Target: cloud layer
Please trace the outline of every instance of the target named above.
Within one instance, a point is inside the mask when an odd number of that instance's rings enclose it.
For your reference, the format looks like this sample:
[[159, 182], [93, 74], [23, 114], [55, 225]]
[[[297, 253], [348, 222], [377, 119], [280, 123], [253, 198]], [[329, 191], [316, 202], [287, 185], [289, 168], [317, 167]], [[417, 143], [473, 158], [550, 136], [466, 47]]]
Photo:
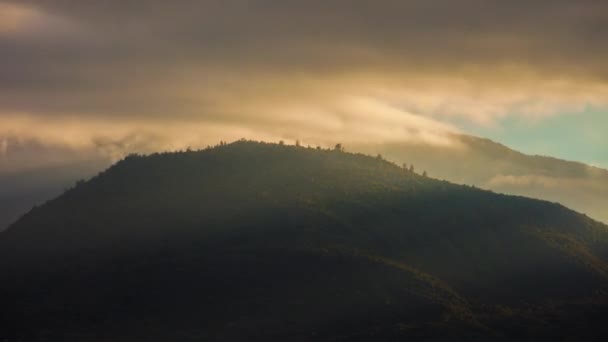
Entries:
[[[79, 149], [94, 149], [112, 155], [126, 151], [180, 148], [236, 138], [297, 139], [315, 144], [330, 144], [335, 141], [421, 141], [436, 144], [449, 144], [449, 133], [458, 130], [445, 122], [464, 120], [488, 126], [509, 115], [533, 121], [564, 112], [578, 112], [589, 107], [608, 107], [608, 46], [604, 41], [608, 33], [608, 3], [601, 1], [511, 1], [483, 0], [347, 1], [244, 0], [118, 1], [23, 0], [16, 2], [0, 2], [0, 124], [0, 137], [16, 138]], [[10, 144], [1, 150], [11, 152]]]

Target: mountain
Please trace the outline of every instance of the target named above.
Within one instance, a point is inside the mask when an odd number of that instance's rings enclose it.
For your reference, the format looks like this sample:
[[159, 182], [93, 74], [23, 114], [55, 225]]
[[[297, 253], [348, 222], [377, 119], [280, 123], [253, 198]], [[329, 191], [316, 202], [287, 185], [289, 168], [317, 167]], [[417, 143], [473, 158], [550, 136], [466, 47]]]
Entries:
[[608, 222], [608, 170], [595, 167], [576, 162], [566, 161], [550, 157], [527, 155], [513, 150], [503, 145], [490, 140], [467, 135], [453, 135], [451, 144], [446, 145], [406, 143], [400, 143], [352, 146], [352, 150], [374, 155], [378, 153], [400, 165], [404, 163], [413, 164], [418, 171], [427, 170], [431, 176], [460, 184], [467, 184], [499, 192], [558, 202], [604, 222]]
[[330, 150], [241, 141], [200, 151], [130, 156], [89, 180], [80, 183], [57, 198], [33, 209], [0, 235], [0, 340], [17, 341], [310, 341], [477, 340], [600, 340], [608, 331], [603, 322], [608, 310], [608, 227], [556, 203], [499, 194], [424, 177], [379, 158]]
[[[527, 155], [490, 140], [467, 135], [452, 135], [450, 145], [420, 143], [347, 144], [348, 150], [373, 155], [380, 154], [399, 165], [412, 163], [419, 172], [426, 170], [433, 177], [460, 184], [466, 184], [498, 192], [558, 202], [603, 222], [608, 222], [608, 171], [603, 169], [575, 162], [571, 162], [549, 157]], [[29, 165], [27, 169], [0, 174], [0, 221], [0, 232], [33, 206], [52, 198], [80, 179], [87, 178], [111, 164], [106, 158], [92, 158], [74, 163], [64, 159], [81, 160], [83, 156], [69, 152], [67, 157], [47, 149], [42, 151], [55, 158], [39, 161], [40, 165]], [[5, 155], [0, 160], [0, 170], [13, 168], [33, 158], [33, 152], [40, 154], [41, 146], [22, 146], [12, 152], [7, 160]], [[46, 164], [53, 165], [50, 169]], [[15, 143], [10, 146], [20, 146]]]

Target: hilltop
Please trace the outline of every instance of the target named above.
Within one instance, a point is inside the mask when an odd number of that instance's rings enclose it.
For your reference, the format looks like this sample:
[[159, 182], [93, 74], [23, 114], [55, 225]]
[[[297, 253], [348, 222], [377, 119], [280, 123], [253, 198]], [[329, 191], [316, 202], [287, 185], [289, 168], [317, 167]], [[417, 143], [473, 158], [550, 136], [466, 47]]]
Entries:
[[0, 319], [0, 337], [25, 341], [57, 340], [70, 341], [242, 341], [346, 341], [412, 339], [486, 340], [491, 339], [590, 339], [601, 336], [608, 271], [608, 227], [556, 203], [499, 194], [422, 176], [377, 157], [340, 151], [241, 141], [199, 151], [129, 156], [88, 181], [82, 181], [62, 195], [30, 211], [0, 235], [0, 302], [4, 303]]

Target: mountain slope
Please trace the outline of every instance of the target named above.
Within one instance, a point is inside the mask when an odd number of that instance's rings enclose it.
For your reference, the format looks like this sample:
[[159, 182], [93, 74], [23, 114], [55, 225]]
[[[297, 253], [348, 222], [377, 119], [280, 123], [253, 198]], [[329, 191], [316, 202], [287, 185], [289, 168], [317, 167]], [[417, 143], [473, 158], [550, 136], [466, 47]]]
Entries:
[[[0, 172], [0, 231], [2, 231], [15, 221], [34, 206], [42, 204], [52, 198], [56, 197], [72, 185], [79, 179], [88, 178], [108, 166], [108, 162], [99, 160], [89, 160], [85, 162], [80, 162], [64, 163], [50, 167], [39, 167], [32, 169], [21, 170], [10, 172]], [[2, 164], [0, 162], [0, 170], [5, 171]]]
[[[415, 165], [417, 171], [427, 170], [433, 177], [460, 184], [468, 184], [499, 192], [558, 202], [591, 216], [604, 222], [608, 222], [608, 171], [576, 162], [571, 162], [549, 157], [525, 155], [490, 140], [464, 135], [454, 135], [454, 146], [441, 146], [425, 144], [403, 143], [368, 145], [348, 145], [348, 150], [374, 155], [379, 153], [400, 165], [404, 163]], [[0, 174], [0, 200], [3, 204], [0, 208], [0, 232], [34, 205], [49, 199], [70, 184], [95, 173], [110, 164], [104, 158], [74, 165], [63, 165], [50, 170], [43, 168], [12, 175]], [[10, 159], [0, 164], [0, 169], [13, 163], [19, 165], [20, 161]], [[23, 148], [11, 154], [28, 154], [27, 149]]]
[[0, 301], [4, 304], [0, 321], [0, 337], [30, 341], [48, 340], [79, 341], [195, 341], [199, 340], [324, 341], [392, 340], [396, 338], [486, 340], [565, 337], [590, 339], [603, 332], [600, 317], [605, 311], [603, 292], [608, 282], [608, 227], [554, 203], [502, 195], [419, 176], [378, 158], [333, 151], [249, 142], [239, 142], [202, 151], [129, 157], [89, 181], [81, 183], [58, 198], [32, 210], [0, 235]]
[[414, 164], [417, 170], [426, 170], [434, 177], [461, 184], [469, 184], [503, 193], [518, 195], [558, 202], [608, 223], [608, 170], [550, 157], [526, 155], [490, 140], [466, 135], [452, 135], [453, 144], [449, 146], [401, 143], [358, 146], [352, 146], [353, 150], [371, 154], [381, 153], [388, 159], [399, 163]]

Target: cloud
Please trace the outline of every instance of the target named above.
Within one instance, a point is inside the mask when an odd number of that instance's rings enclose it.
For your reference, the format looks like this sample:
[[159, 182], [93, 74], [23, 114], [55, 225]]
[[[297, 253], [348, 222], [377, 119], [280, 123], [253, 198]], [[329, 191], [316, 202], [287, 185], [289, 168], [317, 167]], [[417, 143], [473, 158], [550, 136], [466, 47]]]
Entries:
[[[576, 203], [579, 207], [583, 205], [591, 206], [594, 205], [600, 207], [604, 205], [605, 195], [608, 191], [608, 186], [606, 182], [608, 175], [605, 170], [598, 169], [588, 175], [582, 175], [578, 177], [559, 177], [551, 175], [527, 174], [529, 175], [506, 175], [500, 174], [493, 177], [485, 183], [486, 188], [496, 189], [500, 191], [524, 193], [533, 197], [546, 197], [548, 193], [554, 197], [557, 196], [561, 198], [560, 202], [567, 203]], [[606, 212], [602, 208], [601, 212]], [[544, 195], [539, 196], [540, 192]]]
[[172, 119], [163, 117], [149, 118], [135, 116], [114, 117], [111, 121], [95, 115], [82, 121], [78, 116], [46, 117], [23, 113], [4, 113], [0, 118], [0, 137], [12, 137], [21, 141], [31, 141], [57, 148], [65, 147], [99, 155], [115, 160], [131, 152], [149, 153], [160, 150], [182, 150], [188, 147], [197, 148], [215, 144], [221, 140], [230, 141], [242, 138], [276, 141], [281, 140], [299, 140], [305, 144], [330, 146], [338, 142], [351, 144], [373, 141], [404, 142], [422, 142], [433, 145], [450, 146], [456, 143], [450, 135], [458, 130], [448, 125], [392, 107], [372, 98], [346, 97], [332, 102], [286, 101], [282, 104], [278, 99], [270, 104], [254, 101], [242, 107], [222, 106], [223, 116], [217, 118], [205, 116], [199, 119], [192, 117], [176, 117]]
[[444, 145], [452, 143], [448, 135], [456, 129], [442, 122], [463, 120], [490, 126], [502, 118], [513, 117], [534, 122], [563, 112], [580, 112], [589, 107], [608, 108], [608, 47], [603, 42], [608, 33], [608, 4], [600, 1], [565, 1], [425, 0], [247, 1], [243, 0], [119, 1], [24, 0], [10, 3], [0, 2], [0, 54], [0, 136], [18, 136], [52, 145], [62, 145], [78, 149], [98, 148], [113, 156], [128, 150], [164, 149], [244, 137], [276, 139], [298, 139], [320, 145], [334, 140], [357, 142], [362, 139], [382, 141], [418, 141]]
[[74, 34], [78, 27], [71, 21], [64, 17], [46, 12], [39, 7], [25, 4], [8, 2], [0, 2], [0, 38], [14, 38], [27, 40], [34, 38], [52, 38], [55, 36], [70, 36]]
[[19, 32], [25, 30], [34, 25], [36, 20], [40, 19], [41, 15], [40, 11], [35, 8], [27, 6], [21, 6], [16, 4], [6, 3], [0, 3], [0, 34], [9, 34]]
[[542, 175], [538, 174], [518, 175], [499, 174], [487, 181], [483, 186], [500, 192], [513, 193], [525, 196], [543, 199], [548, 199], [559, 202], [586, 213], [598, 219], [605, 221], [608, 219], [608, 214], [606, 211], [606, 195], [608, 192], [608, 172], [600, 169], [589, 167], [590, 172], [586, 175], [582, 174], [576, 177], [560, 177], [553, 175]]
[[580, 180], [576, 180], [536, 175], [496, 175], [487, 182], [488, 187], [503, 187], [507, 186], [524, 187], [532, 187], [555, 188], [564, 185], [565, 183], [580, 182]]

